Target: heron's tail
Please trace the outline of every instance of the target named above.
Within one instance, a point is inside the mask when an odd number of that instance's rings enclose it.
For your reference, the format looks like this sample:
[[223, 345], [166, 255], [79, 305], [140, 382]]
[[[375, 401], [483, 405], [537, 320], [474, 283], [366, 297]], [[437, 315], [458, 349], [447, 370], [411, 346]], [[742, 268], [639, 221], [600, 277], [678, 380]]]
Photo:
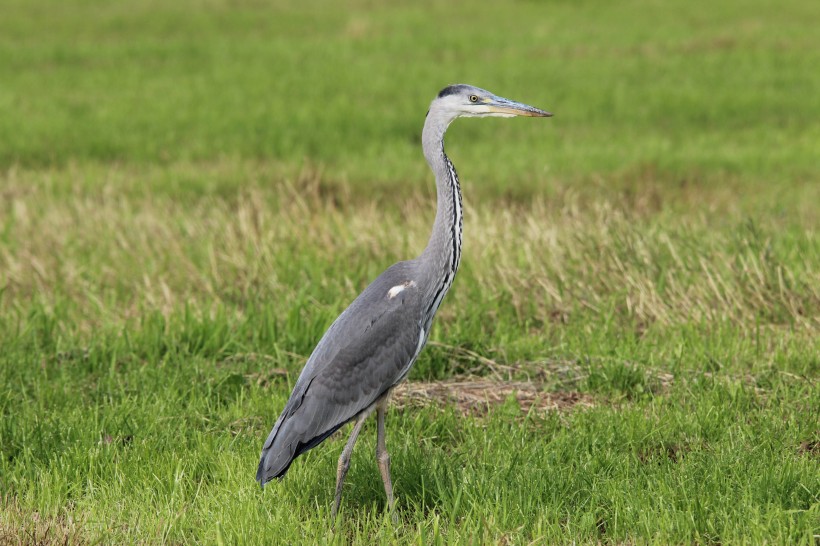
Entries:
[[283, 441], [285, 438], [278, 438], [280, 429], [284, 419], [284, 412], [274, 426], [263, 446], [256, 476], [256, 481], [263, 485], [275, 478], [283, 478], [294, 458], [298, 455], [296, 452], [297, 442], [292, 442]]
[[315, 436], [294, 431], [291, 422], [286, 421], [284, 413], [274, 426], [263, 447], [257, 472], [256, 479], [262, 486], [274, 478], [282, 478], [295, 458], [319, 444], [344, 425], [346, 421], [336, 424], [329, 429]]

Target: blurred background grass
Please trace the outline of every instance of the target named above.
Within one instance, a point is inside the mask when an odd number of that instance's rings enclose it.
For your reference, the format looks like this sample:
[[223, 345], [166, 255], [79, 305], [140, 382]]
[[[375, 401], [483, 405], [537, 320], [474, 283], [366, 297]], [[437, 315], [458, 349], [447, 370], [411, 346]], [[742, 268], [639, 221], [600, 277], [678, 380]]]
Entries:
[[546, 131], [538, 123], [459, 123], [451, 139], [477, 184], [516, 183], [546, 176], [575, 178], [652, 169], [671, 179], [735, 176], [754, 179], [803, 180], [816, 176], [820, 82], [816, 24], [819, 9], [810, 2], [729, 1], [704, 7], [685, 2], [517, 2], [509, 6], [471, 6], [455, 2], [352, 3], [342, 8], [319, 2], [76, 2], [56, 3], [9, 0], [0, 23], [0, 113], [0, 166], [41, 167], [88, 161], [140, 164], [211, 160], [225, 156], [295, 165], [307, 161], [324, 164], [328, 177], [391, 183], [427, 177], [426, 165], [418, 161], [418, 141], [423, 111], [438, 89], [452, 82], [468, 82], [553, 109], [558, 116]]

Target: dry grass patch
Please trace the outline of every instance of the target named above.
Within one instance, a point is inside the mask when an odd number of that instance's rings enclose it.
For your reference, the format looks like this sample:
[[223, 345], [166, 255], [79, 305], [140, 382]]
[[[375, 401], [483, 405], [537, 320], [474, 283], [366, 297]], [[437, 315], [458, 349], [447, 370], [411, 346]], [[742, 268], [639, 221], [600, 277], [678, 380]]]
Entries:
[[539, 413], [591, 407], [595, 404], [591, 395], [575, 392], [544, 392], [537, 383], [522, 381], [505, 381], [484, 378], [460, 377], [442, 381], [426, 382], [404, 382], [393, 390], [393, 403], [398, 408], [426, 406], [454, 406], [462, 415], [485, 416], [492, 408], [506, 404], [511, 400], [515, 400], [523, 414], [534, 412]]
[[[65, 297], [76, 309], [75, 327], [89, 331], [102, 323], [120, 323], [151, 310], [169, 313], [183, 305], [206, 312], [216, 305], [240, 310], [251, 301], [275, 301], [283, 310], [295, 306], [301, 288], [311, 287], [307, 297], [331, 294], [347, 302], [385, 266], [423, 250], [435, 211], [428, 188], [415, 188], [395, 197], [400, 209], [356, 196], [343, 184], [322, 181], [321, 174], [309, 170], [291, 179], [270, 179], [274, 173], [246, 168], [247, 185], [194, 198], [135, 191], [142, 178], [156, 176], [191, 178], [209, 175], [188, 164], [164, 174], [110, 169], [94, 187], [76, 179], [73, 171], [44, 174], [7, 173], [0, 216], [0, 304], [10, 310], [34, 298], [47, 304]], [[568, 193], [553, 202], [536, 196], [529, 204], [466, 201], [464, 269], [440, 317], [444, 321], [454, 320], [452, 310], [474, 307], [478, 296], [490, 321], [500, 305], [531, 325], [566, 324], [581, 315], [614, 313], [633, 322], [640, 332], [653, 324], [670, 325], [697, 322], [728, 321], [740, 326], [788, 325], [815, 332], [820, 326], [820, 242], [810, 227], [781, 232], [776, 225], [753, 223], [736, 210], [712, 217], [694, 209], [669, 218], [662, 210], [638, 212], [628, 203], [604, 197], [590, 202]]]
[[802, 455], [808, 456], [820, 459], [820, 431], [818, 431], [815, 438], [810, 440], [806, 440], [801, 443], [798, 449], [798, 453]]
[[84, 533], [82, 524], [71, 515], [49, 516], [44, 516], [37, 512], [24, 512], [12, 498], [3, 498], [0, 513], [0, 546], [28, 546], [81, 545], [89, 542]]

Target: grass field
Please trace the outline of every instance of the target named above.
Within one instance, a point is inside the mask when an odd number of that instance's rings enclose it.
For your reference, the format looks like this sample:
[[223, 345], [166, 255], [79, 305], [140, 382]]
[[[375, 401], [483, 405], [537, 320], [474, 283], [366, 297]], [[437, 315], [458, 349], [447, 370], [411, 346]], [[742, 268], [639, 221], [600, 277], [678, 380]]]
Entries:
[[[818, 544], [820, 540], [820, 45], [817, 1], [516, 2], [505, 7], [462, 2], [405, 2], [386, 7], [371, 3], [221, 1], [133, 2], [6, 0], [0, 18], [0, 544], [97, 543], [536, 543]], [[464, 81], [556, 113], [551, 120], [460, 120], [448, 132], [447, 150], [460, 172], [466, 208], [463, 267], [438, 316], [430, 342], [388, 415], [388, 438], [400, 525], [390, 522], [373, 452], [376, 431], [370, 422], [353, 456], [338, 526], [329, 524], [336, 461], [346, 437], [333, 437], [295, 462], [285, 479], [261, 490], [253, 480], [261, 446], [303, 364], [326, 327], [363, 287], [391, 263], [417, 255], [426, 242], [434, 213], [434, 186], [419, 147], [424, 111], [440, 87]]]

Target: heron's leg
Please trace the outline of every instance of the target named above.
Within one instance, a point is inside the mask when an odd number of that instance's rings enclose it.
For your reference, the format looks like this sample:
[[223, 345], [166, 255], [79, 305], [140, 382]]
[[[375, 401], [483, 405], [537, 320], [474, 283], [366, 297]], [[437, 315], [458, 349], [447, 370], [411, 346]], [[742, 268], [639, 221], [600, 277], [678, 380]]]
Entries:
[[335, 519], [340, 505], [344, 479], [349, 468], [351, 455], [358, 436], [369, 412], [362, 412], [357, 419], [348, 441], [343, 450], [338, 460], [336, 490], [334, 504], [332, 510], [331, 517]]
[[388, 397], [386, 396], [377, 403], [377, 433], [376, 456], [386, 493], [388, 508], [392, 515], [393, 522], [397, 524], [397, 515], [394, 509], [394, 498], [390, 472], [390, 458], [386, 448], [385, 429], [385, 416], [388, 403]]

